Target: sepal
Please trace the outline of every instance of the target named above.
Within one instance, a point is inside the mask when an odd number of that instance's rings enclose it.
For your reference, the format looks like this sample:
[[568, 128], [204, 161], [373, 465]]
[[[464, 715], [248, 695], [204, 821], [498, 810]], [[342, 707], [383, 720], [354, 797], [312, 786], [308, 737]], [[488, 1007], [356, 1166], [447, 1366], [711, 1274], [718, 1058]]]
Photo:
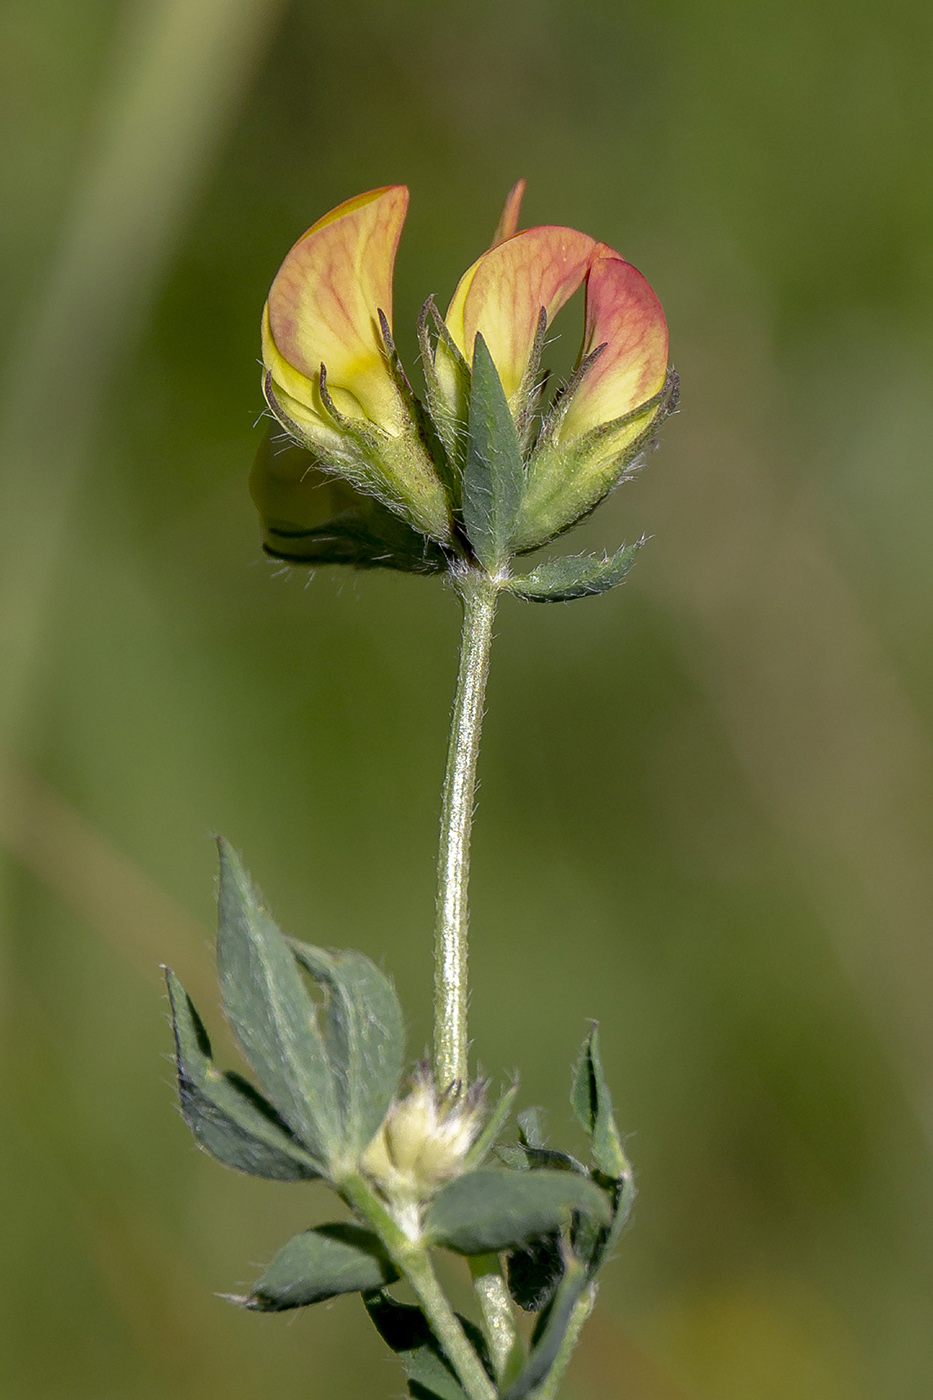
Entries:
[[541, 603], [566, 602], [589, 596], [597, 596], [619, 585], [625, 580], [639, 550], [645, 542], [644, 537], [631, 545], [623, 545], [611, 555], [589, 555], [563, 556], [545, 561], [528, 574], [509, 577], [503, 585], [507, 590], [525, 601]]
[[373, 1291], [397, 1280], [398, 1274], [375, 1235], [361, 1226], [349, 1223], [335, 1223], [315, 1227], [293, 1236], [277, 1253], [266, 1270], [247, 1295], [225, 1295], [250, 1310], [265, 1312], [282, 1311], [321, 1302], [341, 1294]]
[[322, 1175], [324, 1168], [301, 1145], [270, 1103], [237, 1074], [217, 1071], [213, 1062], [210, 1041], [198, 1013], [179, 980], [170, 969], [165, 969], [173, 1020], [180, 1105], [183, 1118], [200, 1145], [219, 1162], [251, 1175], [280, 1180], [310, 1180]]
[[496, 1146], [499, 1135], [508, 1120], [514, 1100], [520, 1087], [517, 1076], [501, 1095], [488, 1117], [486, 1123], [469, 1150], [464, 1161], [464, 1170], [471, 1171], [477, 1169]]
[[[470, 393], [470, 368], [454, 342], [431, 295], [422, 308], [416, 325], [429, 415], [444, 446], [451, 475], [449, 486], [454, 511], [459, 512], [461, 501], [461, 483], [466, 441], [467, 417]], [[437, 364], [442, 357], [443, 363], [444, 384]], [[437, 339], [430, 338], [432, 327]]]
[[389, 433], [372, 422], [341, 413], [328, 390], [326, 368], [321, 366], [318, 392], [323, 410], [336, 429], [331, 440], [312, 437], [304, 428], [296, 408], [292, 412], [288, 395], [275, 385], [270, 372], [264, 379], [264, 393], [269, 409], [288, 435], [299, 445], [315, 455], [320, 468], [347, 481], [359, 492], [371, 496], [401, 517], [413, 529], [442, 544], [451, 542], [450, 511], [445, 489], [413, 421], [398, 435]]
[[560, 441], [560, 425], [571, 404], [575, 390], [585, 381], [585, 370], [596, 364], [596, 351], [582, 365], [550, 414], [527, 467], [527, 483], [513, 542], [516, 552], [528, 552], [559, 536], [595, 508], [620, 481], [635, 470], [645, 449], [653, 440], [662, 423], [676, 408], [679, 382], [675, 371], [670, 370], [661, 390], [649, 400], [619, 418], [601, 423], [567, 443]]

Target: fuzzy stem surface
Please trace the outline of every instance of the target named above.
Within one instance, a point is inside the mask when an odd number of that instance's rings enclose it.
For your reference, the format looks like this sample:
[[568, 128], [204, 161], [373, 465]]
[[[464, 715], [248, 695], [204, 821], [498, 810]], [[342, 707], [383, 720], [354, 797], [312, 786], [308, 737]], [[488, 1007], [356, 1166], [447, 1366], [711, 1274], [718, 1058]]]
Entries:
[[464, 608], [459, 665], [443, 792], [440, 842], [438, 855], [435, 939], [434, 1033], [434, 1071], [436, 1084], [441, 1088], [467, 1081], [468, 927], [468, 894], [471, 832], [475, 798], [477, 763], [498, 585], [484, 573], [472, 569], [459, 577], [458, 588]]
[[413, 1289], [426, 1319], [469, 1400], [496, 1400], [496, 1391], [439, 1283], [428, 1253], [423, 1244], [410, 1240], [386, 1207], [362, 1176], [353, 1174], [341, 1181], [340, 1191], [345, 1200], [372, 1226], [396, 1267]]

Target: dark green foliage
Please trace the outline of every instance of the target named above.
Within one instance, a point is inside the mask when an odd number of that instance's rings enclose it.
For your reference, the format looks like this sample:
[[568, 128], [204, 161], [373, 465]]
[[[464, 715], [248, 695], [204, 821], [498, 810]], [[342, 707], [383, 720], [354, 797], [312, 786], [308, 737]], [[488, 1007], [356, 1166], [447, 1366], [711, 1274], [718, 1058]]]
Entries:
[[306, 1152], [270, 1104], [238, 1075], [217, 1071], [212, 1062], [210, 1040], [189, 996], [173, 973], [165, 969], [173, 1017], [180, 1103], [183, 1117], [200, 1145], [224, 1164], [253, 1175], [282, 1180], [312, 1179], [320, 1175], [323, 1167]]
[[614, 1121], [611, 1097], [605, 1078], [600, 1055], [598, 1026], [594, 1024], [583, 1044], [573, 1072], [571, 1092], [571, 1105], [582, 1127], [590, 1138], [594, 1163], [600, 1171], [613, 1178], [623, 1176], [630, 1168]]
[[521, 503], [524, 480], [524, 469], [518, 433], [494, 363], [482, 336], [478, 333], [475, 340], [467, 449], [463, 474], [463, 517], [466, 533], [477, 559], [490, 574], [496, 574], [507, 561], [513, 528]]
[[644, 541], [640, 540], [633, 544], [622, 546], [610, 556], [589, 555], [563, 556], [548, 560], [539, 565], [527, 575], [511, 577], [505, 585], [510, 592], [527, 601], [543, 603], [571, 601], [582, 597], [599, 595], [622, 583], [634, 562], [637, 553]]
[[404, 1030], [401, 1008], [391, 982], [368, 957], [351, 950], [323, 950], [289, 939], [289, 945], [301, 965], [327, 993], [326, 1001], [318, 1014], [318, 1022], [337, 1095], [344, 1145], [350, 1154], [362, 1152], [383, 1121], [403, 1072]]
[[[367, 1311], [381, 1337], [400, 1358], [409, 1380], [409, 1393], [413, 1400], [465, 1400], [463, 1390], [419, 1308], [397, 1302], [382, 1291], [363, 1298]], [[491, 1377], [492, 1372], [484, 1339], [478, 1329], [467, 1319], [457, 1316], [470, 1342]]]
[[574, 1210], [583, 1212], [608, 1225], [611, 1214], [604, 1193], [590, 1181], [576, 1174], [544, 1169], [526, 1171], [483, 1170], [465, 1174], [449, 1184], [433, 1201], [426, 1215], [425, 1232], [430, 1241], [467, 1256], [518, 1248], [541, 1235], [567, 1225]]
[[336, 1223], [316, 1227], [293, 1236], [276, 1254], [267, 1269], [245, 1297], [232, 1299], [255, 1311], [282, 1311], [315, 1303], [346, 1293], [371, 1291], [396, 1280], [399, 1276], [372, 1231], [351, 1223]]
[[[327, 1163], [334, 1172], [352, 1164], [381, 1121], [395, 1091], [402, 1067], [403, 1033], [401, 1014], [391, 983], [369, 960], [356, 953], [330, 953], [288, 941], [269, 917], [236, 854], [221, 841], [220, 915], [218, 934], [218, 967], [225, 1006], [234, 1028], [265, 1091], [286, 1123], [317, 1160]], [[324, 1004], [314, 1001], [301, 969], [305, 968], [325, 989]]]

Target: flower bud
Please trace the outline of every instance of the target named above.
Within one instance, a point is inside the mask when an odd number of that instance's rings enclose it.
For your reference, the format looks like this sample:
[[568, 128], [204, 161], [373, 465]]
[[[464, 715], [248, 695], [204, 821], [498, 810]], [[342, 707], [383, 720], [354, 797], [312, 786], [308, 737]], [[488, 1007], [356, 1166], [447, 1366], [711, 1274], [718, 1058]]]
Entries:
[[483, 1113], [483, 1086], [478, 1084], [465, 1094], [451, 1089], [439, 1094], [427, 1066], [420, 1066], [408, 1095], [392, 1105], [381, 1127], [364, 1152], [361, 1165], [403, 1217], [417, 1219], [417, 1206], [427, 1200], [448, 1181], [461, 1174], [469, 1150], [480, 1129]]

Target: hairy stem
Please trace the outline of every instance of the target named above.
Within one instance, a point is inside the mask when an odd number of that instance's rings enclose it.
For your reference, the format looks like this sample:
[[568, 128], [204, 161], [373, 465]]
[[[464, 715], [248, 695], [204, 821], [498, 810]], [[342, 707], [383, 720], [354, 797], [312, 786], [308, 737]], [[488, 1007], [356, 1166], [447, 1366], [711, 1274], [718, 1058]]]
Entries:
[[426, 1319], [469, 1400], [496, 1400], [496, 1391], [438, 1281], [428, 1253], [423, 1244], [414, 1242], [405, 1234], [386, 1207], [362, 1176], [351, 1174], [341, 1182], [340, 1189], [345, 1201], [365, 1218], [378, 1236], [396, 1267], [413, 1289]]
[[445, 774], [438, 862], [435, 937], [435, 990], [434, 1069], [436, 1082], [441, 1088], [467, 1080], [467, 948], [470, 839], [474, 807], [477, 763], [494, 615], [498, 588], [486, 575], [472, 570], [458, 582], [464, 610], [459, 667]]
[[507, 1377], [512, 1366], [520, 1367], [524, 1357], [524, 1349], [518, 1335], [507, 1284], [497, 1254], [488, 1254], [470, 1258], [469, 1264], [484, 1333], [497, 1377], [500, 1382]]

